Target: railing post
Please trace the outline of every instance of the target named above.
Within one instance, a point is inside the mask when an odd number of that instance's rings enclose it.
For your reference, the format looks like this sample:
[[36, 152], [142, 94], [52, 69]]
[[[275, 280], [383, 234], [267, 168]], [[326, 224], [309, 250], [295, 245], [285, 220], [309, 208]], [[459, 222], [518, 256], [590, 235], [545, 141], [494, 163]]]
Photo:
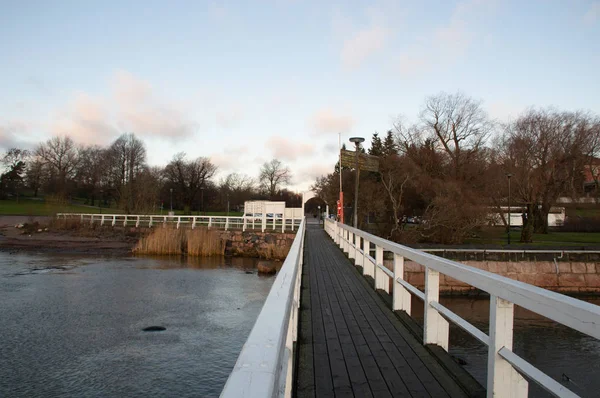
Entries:
[[243, 219], [243, 224], [242, 231], [244, 232], [247, 228], [247, 219], [245, 216]]
[[211, 228], [212, 224], [212, 217], [209, 217], [208, 224], [208, 228]]
[[266, 226], [266, 213], [262, 213], [261, 222], [261, 232], [265, 232]]
[[91, 213], [90, 221], [90, 225], [93, 225], [94, 217], [93, 213], [92, 215]]
[[492, 295], [490, 296], [489, 337], [488, 356], [487, 397], [505, 397], [503, 396], [518, 398], [527, 397], [528, 391], [528, 382], [513, 368], [511, 364], [500, 356], [497, 352], [504, 347], [512, 351], [513, 339], [514, 304], [510, 302]]
[[112, 226], [114, 227], [116, 223], [116, 215], [113, 215]]
[[283, 214], [282, 217], [282, 231], [280, 232], [284, 233], [285, 231], [285, 224], [286, 220], [285, 218], [285, 214]]
[[228, 229], [229, 223], [229, 217], [226, 217], [225, 224], [225, 231], [229, 230]]
[[125, 215], [123, 223], [124, 228], [125, 227], [127, 223], [127, 215]]
[[429, 267], [425, 267], [425, 291], [424, 314], [424, 344], [436, 344], [448, 351], [448, 345], [449, 327], [448, 323], [430, 304], [430, 303], [439, 301], [439, 272], [431, 269]]
[[150, 216], [148, 228], [149, 226], [149, 228], [152, 227], [153, 222], [152, 217], [153, 216]]
[[138, 214], [136, 222], [136, 228], [140, 227], [139, 226], [140, 221], [140, 217]]
[[355, 235], [352, 231], [351, 233], [349, 233], [348, 255], [349, 260], [350, 259], [354, 259], [355, 257], [355, 252], [353, 248], [354, 243], [354, 239]]
[[409, 316], [411, 313], [411, 297], [410, 293], [401, 284], [397, 282], [397, 279], [404, 279], [404, 257], [394, 252], [394, 270], [393, 293], [393, 305], [392, 307], [394, 311], [398, 310], [405, 311]]
[[377, 246], [376, 244], [375, 249], [375, 255], [374, 276], [375, 290], [384, 289], [382, 281], [384, 271], [379, 268], [379, 264], [383, 265], [383, 247]]
[[367, 264], [371, 264], [370, 263], [368, 256], [370, 252], [370, 242], [367, 240], [363, 238], [363, 249], [362, 264], [363, 270], [362, 268], [363, 275], [368, 275], [369, 277], [370, 273], [367, 269]]
[[103, 226], [104, 224], [104, 215], [101, 216], [101, 221], [100, 225]]

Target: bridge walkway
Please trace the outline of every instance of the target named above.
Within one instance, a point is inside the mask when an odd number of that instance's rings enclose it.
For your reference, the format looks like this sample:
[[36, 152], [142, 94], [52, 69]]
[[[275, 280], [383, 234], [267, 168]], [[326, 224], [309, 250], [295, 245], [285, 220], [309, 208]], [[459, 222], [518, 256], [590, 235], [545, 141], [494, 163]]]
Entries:
[[303, 268], [297, 366], [295, 393], [297, 397], [462, 397], [467, 395], [430, 353], [401, 323], [378, 295], [356, 271], [353, 266], [326, 233], [317, 224], [307, 225]]

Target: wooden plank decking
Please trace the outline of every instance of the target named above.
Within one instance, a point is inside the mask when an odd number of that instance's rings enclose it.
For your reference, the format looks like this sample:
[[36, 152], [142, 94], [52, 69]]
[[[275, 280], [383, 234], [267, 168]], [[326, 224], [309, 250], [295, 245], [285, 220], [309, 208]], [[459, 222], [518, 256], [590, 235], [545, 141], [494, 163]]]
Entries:
[[296, 396], [301, 397], [461, 397], [468, 396], [439, 364], [426, 348], [422, 346], [385, 305], [363, 278], [358, 275], [351, 264], [321, 228], [314, 224], [307, 226], [304, 259], [298, 347], [298, 357], [296, 381]]

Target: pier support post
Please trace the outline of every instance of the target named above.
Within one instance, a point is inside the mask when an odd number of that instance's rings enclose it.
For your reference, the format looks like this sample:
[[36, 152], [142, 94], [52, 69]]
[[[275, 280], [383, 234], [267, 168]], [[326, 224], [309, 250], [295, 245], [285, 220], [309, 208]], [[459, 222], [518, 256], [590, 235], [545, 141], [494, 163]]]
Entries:
[[527, 397], [528, 391], [528, 382], [513, 368], [511, 364], [499, 355], [498, 351], [504, 347], [512, 351], [513, 343], [513, 334], [514, 304], [496, 296], [490, 296], [490, 314], [488, 358], [487, 395], [488, 398], [497, 397], [504, 397], [523, 398]]

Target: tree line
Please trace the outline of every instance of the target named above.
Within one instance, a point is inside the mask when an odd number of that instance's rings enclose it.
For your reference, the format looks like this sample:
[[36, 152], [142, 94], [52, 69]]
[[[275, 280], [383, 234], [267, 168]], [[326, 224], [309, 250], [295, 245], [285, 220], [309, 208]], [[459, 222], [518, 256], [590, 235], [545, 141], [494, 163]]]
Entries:
[[[374, 133], [367, 153], [380, 157], [380, 172], [360, 172], [358, 207], [359, 227], [367, 221], [371, 227], [376, 226], [380, 235], [399, 241], [420, 241], [446, 243], [460, 243], [476, 228], [490, 223], [490, 213], [498, 214], [507, 223], [502, 209], [507, 207], [510, 178], [512, 205], [523, 211], [524, 226], [521, 231], [521, 241], [530, 243], [534, 232], [548, 233], [548, 214], [560, 196], [581, 197], [586, 189], [598, 193], [600, 134], [600, 118], [593, 113], [581, 111], [565, 111], [552, 108], [526, 110], [514, 120], [506, 123], [497, 123], [485, 111], [481, 102], [462, 93], [441, 93], [425, 99], [416, 122], [410, 124], [400, 117], [395, 121], [383, 139]], [[339, 188], [340, 168], [338, 163], [333, 172], [317, 180], [312, 188], [332, 206], [336, 204]], [[341, 167], [345, 206], [352, 206], [354, 202], [354, 170]], [[416, 228], [406, 228], [406, 215], [419, 216], [422, 221]], [[584, 187], [586, 169], [593, 178], [593, 184]]]
[[300, 206], [301, 197], [285, 188], [291, 181], [291, 170], [276, 158], [264, 163], [257, 178], [238, 173], [231, 173], [216, 180], [217, 166], [207, 157], [188, 159], [185, 153], [177, 153], [165, 167], [151, 166], [147, 164], [147, 154], [144, 142], [132, 133], [125, 133], [106, 147], [94, 145], [78, 145], [68, 136], [55, 136], [40, 144], [33, 150], [11, 148], [0, 158], [4, 171], [0, 176], [0, 199], [14, 198], [18, 201], [24, 192], [34, 197], [43, 196], [48, 200], [65, 203], [74, 198], [82, 199], [86, 205], [103, 207], [114, 206], [128, 213], [156, 213], [161, 210], [182, 209], [186, 214], [203, 211], [233, 211], [241, 208], [246, 200], [263, 199], [287, 201], [288, 206]]

